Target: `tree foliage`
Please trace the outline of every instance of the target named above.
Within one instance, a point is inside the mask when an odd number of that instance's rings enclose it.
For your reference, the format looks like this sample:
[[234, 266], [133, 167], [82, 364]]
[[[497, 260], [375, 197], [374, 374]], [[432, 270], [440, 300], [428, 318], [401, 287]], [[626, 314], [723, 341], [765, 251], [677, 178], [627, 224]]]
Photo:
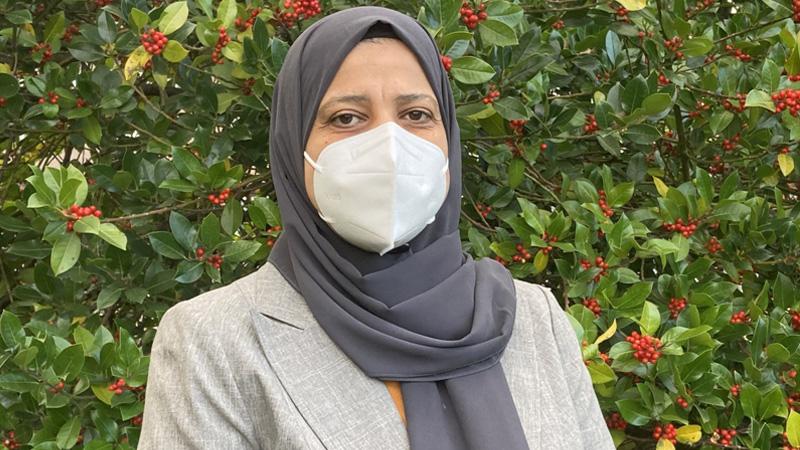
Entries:
[[800, 448], [800, 393], [798, 389], [800, 298], [796, 285], [800, 237], [796, 162], [800, 122], [800, 15], [789, 0], [752, 2], [664, 0], [618, 0], [612, 3], [569, 0], [493, 0], [481, 5], [457, 0], [309, 1], [292, 4], [252, 1], [44, 0], [40, 3], [0, 0], [0, 306], [0, 430], [7, 446], [47, 450], [135, 448], [141, 423], [150, 347], [159, 318], [171, 305], [244, 276], [265, 260], [282, 227], [267, 162], [270, 94], [276, 76], [290, 43], [312, 22], [338, 9], [369, 3], [392, 7], [416, 17], [434, 36], [452, 82], [464, 147], [463, 242], [467, 252], [503, 262], [517, 278], [550, 285], [559, 296], [583, 345], [583, 355], [618, 448]]

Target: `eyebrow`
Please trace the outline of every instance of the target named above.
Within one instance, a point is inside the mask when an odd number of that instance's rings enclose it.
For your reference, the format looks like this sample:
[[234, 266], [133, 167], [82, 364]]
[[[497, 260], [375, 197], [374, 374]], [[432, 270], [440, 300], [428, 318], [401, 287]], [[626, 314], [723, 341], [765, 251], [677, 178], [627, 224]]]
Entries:
[[[329, 109], [333, 108], [336, 104], [345, 103], [365, 104], [369, 103], [369, 97], [365, 95], [355, 94], [334, 97], [320, 106], [318, 116], [324, 115]], [[433, 97], [427, 94], [421, 93], [413, 93], [409, 94], [405, 94], [395, 97], [394, 102], [397, 105], [403, 105], [421, 100], [427, 100], [436, 105], [438, 104], [437, 100]]]

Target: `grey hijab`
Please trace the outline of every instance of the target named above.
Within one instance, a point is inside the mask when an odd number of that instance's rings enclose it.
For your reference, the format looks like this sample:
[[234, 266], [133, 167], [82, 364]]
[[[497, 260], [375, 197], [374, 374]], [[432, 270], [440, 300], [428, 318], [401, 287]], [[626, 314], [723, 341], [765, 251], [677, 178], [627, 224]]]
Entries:
[[[452, 93], [434, 41], [423, 27], [407, 15], [381, 7], [356, 7], [331, 14], [308, 27], [290, 47], [274, 87], [270, 128], [270, 165], [284, 228], [268, 259], [304, 298], [317, 321], [333, 341], [366, 375], [382, 380], [399, 380], [407, 419], [407, 430], [412, 450], [501, 449], [506, 450], [529, 449], [501, 364], [500, 358], [512, 334], [516, 309], [516, 293], [511, 275], [502, 265], [490, 258], [475, 260], [462, 250], [458, 226], [461, 207], [461, 146]], [[448, 140], [450, 180], [449, 192], [434, 221], [408, 243], [381, 256], [355, 247], [336, 234], [317, 214], [305, 191], [303, 154], [320, 102], [344, 58], [370, 31], [383, 27], [389, 29], [416, 54], [439, 103]]]

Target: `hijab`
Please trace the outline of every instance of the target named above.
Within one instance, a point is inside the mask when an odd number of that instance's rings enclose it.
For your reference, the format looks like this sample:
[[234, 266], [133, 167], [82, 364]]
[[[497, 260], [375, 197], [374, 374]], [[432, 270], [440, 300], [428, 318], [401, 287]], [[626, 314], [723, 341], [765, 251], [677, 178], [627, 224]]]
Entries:
[[[418, 21], [399, 12], [380, 7], [367, 6], [341, 10], [310, 25], [290, 47], [275, 83], [272, 100], [269, 145], [270, 166], [284, 229], [267, 258], [306, 301], [315, 319], [339, 348], [369, 377], [400, 382], [411, 450], [503, 449], [514, 450], [529, 449], [500, 361], [512, 333], [516, 309], [516, 291], [509, 271], [491, 257], [475, 260], [462, 249], [458, 225], [461, 208], [461, 145], [452, 92], [434, 40]], [[303, 153], [322, 99], [344, 58], [363, 38], [383, 34], [386, 28], [415, 54], [437, 98], [447, 135], [450, 178], [449, 191], [434, 220], [409, 242], [383, 255], [360, 249], [341, 238], [318, 215], [305, 190]]]

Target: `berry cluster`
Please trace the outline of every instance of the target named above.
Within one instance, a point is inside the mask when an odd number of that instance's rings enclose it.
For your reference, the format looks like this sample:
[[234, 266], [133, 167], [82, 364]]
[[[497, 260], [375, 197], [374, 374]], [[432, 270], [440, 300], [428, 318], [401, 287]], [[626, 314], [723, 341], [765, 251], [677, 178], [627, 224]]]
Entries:
[[733, 314], [730, 320], [731, 325], [732, 324], [741, 324], [750, 322], [751, 320], [746, 311], [742, 310], [737, 312]]
[[[607, 271], [609, 267], [608, 263], [604, 261], [603, 257], [597, 256], [595, 259], [595, 266], [601, 268], [601, 272], [594, 277], [594, 281], [598, 282], [601, 276], [607, 275]], [[592, 266], [590, 261], [583, 259], [580, 261], [581, 267], [585, 270], [589, 270]]]
[[34, 45], [31, 50], [31, 55], [42, 50], [42, 54], [40, 64], [43, 64], [49, 60], [52, 56], [52, 49], [50, 44], [45, 42], [41, 42]]
[[523, 119], [512, 119], [514, 120], [510, 120], [509, 124], [511, 128], [516, 135], [520, 135], [524, 134], [524, 128], [527, 122], [527, 120]]
[[704, 111], [708, 111], [711, 107], [711, 105], [699, 100], [700, 101], [697, 101], [695, 106], [695, 110], [689, 112], [689, 117], [694, 118], [700, 117]]
[[451, 57], [444, 55], [440, 55], [440, 59], [443, 66], [446, 71], [448, 72], [451, 70], [453, 62]]
[[528, 251], [522, 244], [517, 244], [516, 247], [517, 253], [512, 258], [513, 262], [518, 262], [523, 264], [531, 259], [531, 255]]
[[792, 310], [790, 310], [792, 328], [796, 331], [800, 331], [800, 311]]
[[140, 36], [140, 42], [147, 52], [153, 55], [157, 55], [161, 54], [169, 39], [161, 32], [153, 28], [144, 32]]
[[800, 392], [797, 392], [793, 393], [787, 397], [787, 403], [789, 408], [795, 411], [800, 411]]
[[89, 103], [81, 97], [78, 97], [76, 100], [76, 107], [78, 108], [82, 108], [84, 107]]
[[76, 204], [72, 204], [69, 210], [64, 211], [64, 214], [71, 217], [73, 220], [68, 220], [67, 225], [67, 230], [73, 232], [74, 222], [85, 216], [93, 215], [98, 218], [102, 216], [102, 211], [98, 209], [95, 205], [93, 205], [86, 207], [81, 207]]
[[94, 0], [96, 7], [100, 8], [108, 5], [111, 4], [112, 0]]
[[733, 151], [736, 147], [737, 146], [740, 139], [740, 133], [737, 133], [729, 139], [723, 139], [723, 141], [722, 146], [724, 151]]
[[658, 80], [658, 84], [662, 86], [665, 86], [669, 84], [670, 82], [664, 74], [663, 72], [659, 74]]
[[548, 146], [548, 144], [546, 143], [541, 143], [540, 146], [540, 151], [543, 152], [547, 150]]
[[684, 297], [679, 298], [673, 297], [670, 300], [668, 307], [672, 319], [676, 319], [682, 310], [686, 309], [687, 302]]
[[219, 29], [218, 39], [216, 43], [215, 48], [212, 52], [211, 57], [212, 62], [216, 64], [223, 64], [224, 62], [222, 55], [222, 50], [231, 40], [229, 36], [225, 27], [221, 26]]
[[792, 369], [781, 375], [781, 380], [785, 383], [787, 382], [787, 378], [790, 380], [794, 380], [797, 376], [798, 372], [794, 369]]
[[492, 210], [492, 207], [479, 202], [476, 203], [476, 208], [479, 214], [485, 219]]
[[733, 440], [737, 433], [736, 429], [720, 428], [715, 428], [715, 436], [720, 444], [723, 446], [727, 446], [731, 444]]
[[4, 107], [6, 105], [6, 101], [7, 101], [5, 97], [0, 96], [0, 108]]
[[781, 155], [782, 154], [788, 154], [790, 153], [790, 149], [787, 145], [780, 150]]
[[10, 431], [7, 433], [7, 437], [2, 440], [2, 443], [4, 447], [10, 450], [16, 449], [19, 448], [19, 443], [16, 441], [15, 436], [15, 431]]
[[483, 3], [479, 4], [477, 13], [471, 8], [467, 1], [462, 3], [460, 11], [461, 21], [471, 30], [477, 27], [478, 24], [488, 18], [488, 14], [485, 10], [487, 6]]
[[252, 26], [256, 18], [262, 9], [257, 7], [252, 10], [248, 19], [244, 20], [238, 17], [236, 18], [234, 23], [236, 27], [240, 31], [245, 31]]
[[694, 8], [690, 6], [687, 10], [687, 17], [691, 18], [694, 15], [699, 13], [713, 5], [715, 0], [697, 0], [696, 4]]
[[488, 104], [493, 103], [498, 97], [499, 99], [500, 94], [499, 90], [496, 89], [496, 86], [490, 84], [489, 91], [482, 100], [484, 104]]
[[751, 61], [752, 57], [748, 54], [740, 49], [734, 48], [732, 45], [728, 44], [724, 47], [728, 54], [738, 59], [743, 62], [747, 62]]
[[217, 195], [212, 193], [207, 196], [208, 200], [212, 202], [213, 204], [218, 205], [224, 205], [226, 201], [230, 194], [230, 188], [225, 188]]
[[143, 421], [143, 414], [140, 414], [132, 418], [131, 419], [131, 424], [134, 426], [141, 426], [141, 425]]
[[62, 40], [66, 43], [70, 43], [72, 39], [73, 35], [79, 32], [79, 24], [77, 23], [72, 23], [67, 27], [62, 36]]
[[714, 254], [718, 253], [722, 248], [722, 246], [715, 236], [711, 236], [705, 246], [709, 253]]
[[657, 441], [662, 438], [668, 440], [674, 444], [678, 441], [676, 437], [677, 431], [673, 424], [669, 423], [663, 427], [660, 425], [656, 425], [653, 430], [652, 437]]
[[494, 259], [502, 265], [504, 266], [508, 266], [509, 263], [510, 262], [499, 256], [495, 256], [495, 258]]
[[637, 34], [639, 39], [642, 40], [646, 37], [652, 37], [654, 36], [654, 32], [652, 31], [644, 32], [646, 31], [640, 30]]
[[[554, 243], [558, 241], [558, 237], [554, 235], [548, 235], [547, 232], [543, 232], [541, 238], [545, 241], [549, 243]], [[554, 248], [552, 245], [548, 245], [542, 249], [543, 254], [547, 255], [548, 254], [552, 252]]]
[[561, 19], [560, 19], [556, 21], [551, 25], [553, 29], [558, 30], [563, 29], [565, 25], [564, 21]]
[[202, 261], [205, 260], [213, 266], [218, 270], [221, 266], [222, 262], [222, 256], [216, 253], [213, 254], [206, 260], [205, 255], [206, 255], [204, 247], [198, 247], [195, 252], [197, 259]]
[[621, 415], [617, 412], [613, 412], [609, 417], [606, 417], [606, 422], [609, 429], [614, 429], [625, 430], [628, 424]]
[[683, 46], [683, 42], [682, 38], [678, 36], [674, 36], [673, 38], [663, 40], [664, 44], [670, 51], [674, 52], [676, 58], [681, 59], [685, 55], [679, 49]]
[[623, 6], [618, 6], [620, 7], [615, 7], [615, 15], [622, 21], [628, 23], [630, 23], [630, 19], [628, 16], [629, 11]]
[[633, 349], [635, 350], [634, 357], [643, 363], [655, 363], [660, 358], [661, 354], [658, 349], [662, 346], [661, 339], [646, 335], [640, 335], [637, 331], [633, 331], [630, 335], [626, 337], [626, 340], [631, 343]]
[[57, 384], [52, 387], [48, 389], [48, 391], [54, 394], [60, 393], [59, 392], [63, 389], [65, 385], [63, 381], [60, 380]]
[[688, 401], [681, 396], [678, 396], [676, 399], [676, 403], [685, 409], [688, 408]]
[[126, 385], [124, 378], [119, 378], [117, 381], [108, 386], [108, 390], [114, 392], [114, 394], [118, 395], [122, 394], [125, 389], [130, 389], [130, 387]]
[[583, 127], [584, 134], [589, 134], [593, 133], [599, 129], [595, 116], [592, 114], [586, 114], [585, 119], [585, 123]]
[[795, 74], [793, 75], [788, 75], [788, 80], [792, 82], [795, 82], [800, 81], [800, 74]]
[[[267, 230], [268, 233], [276, 232], [276, 233], [281, 231], [282, 229], [281, 225], [277, 225], [269, 228]], [[274, 245], [275, 241], [274, 237], [269, 237], [266, 242], [267, 247], [271, 247]]]
[[602, 210], [605, 217], [612, 217], [614, 213], [613, 209], [607, 204], [606, 194], [604, 190], [600, 189], [598, 192], [599, 197], [598, 204]]
[[253, 77], [247, 79], [243, 82], [242, 91], [243, 95], [247, 96], [252, 95], [252, 88], [254, 85], [256, 81]]
[[523, 156], [523, 151], [521, 147], [519, 145], [514, 139], [507, 139], [505, 142], [506, 144], [512, 151], [513, 156], [516, 157], [522, 158]]
[[800, 0], [792, 0], [793, 16], [793, 20], [796, 22], [800, 23]]
[[699, 219], [692, 219], [690, 215], [687, 220], [685, 224], [683, 218], [678, 218], [674, 223], [666, 222], [663, 223], [662, 227], [666, 230], [670, 232], [676, 231], [680, 233], [687, 238], [691, 237], [697, 229], [697, 224], [699, 223]]
[[792, 116], [796, 116], [800, 110], [800, 89], [792, 89], [786, 88], [772, 94], [771, 97], [775, 106], [775, 113], [778, 114], [787, 108]]
[[[51, 91], [46, 95], [48, 95], [48, 99], [50, 104], [56, 104], [59, 98], [59, 95], [52, 91]], [[44, 104], [47, 100], [46, 101], [44, 97], [38, 99], [38, 103], [40, 104]]]
[[322, 11], [319, 0], [297, 0], [293, 1], [289, 0], [285, 0], [283, 3], [284, 10], [282, 11], [279, 6], [275, 8], [278, 18], [283, 25], [290, 29], [299, 20], [310, 18], [317, 15]]
[[745, 108], [746, 99], [746, 95], [742, 93], [736, 93], [736, 97], [738, 101], [738, 105], [734, 106], [727, 98], [722, 101], [723, 107], [727, 110], [734, 112], [743, 112]]
[[593, 298], [587, 298], [582, 301], [582, 304], [591, 311], [593, 312], [596, 317], [600, 316], [602, 311], [601, 307], [598, 302], [597, 299], [592, 297]]
[[710, 174], [714, 175], [715, 174], [719, 174], [724, 172], [725, 168], [725, 164], [722, 160], [720, 155], [716, 155], [713, 157], [713, 161], [708, 170]]
[[731, 395], [735, 397], [738, 397], [740, 392], [741, 387], [740, 384], [736, 384], [732, 386], [731, 385], [730, 391]]

